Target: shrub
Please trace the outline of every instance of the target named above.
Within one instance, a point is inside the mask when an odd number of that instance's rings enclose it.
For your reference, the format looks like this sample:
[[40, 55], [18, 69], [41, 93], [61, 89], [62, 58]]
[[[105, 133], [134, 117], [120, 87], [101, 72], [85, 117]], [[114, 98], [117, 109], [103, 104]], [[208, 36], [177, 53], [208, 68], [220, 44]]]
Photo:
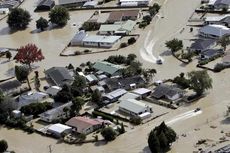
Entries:
[[149, 26], [149, 23], [145, 21], [143, 21], [139, 23], [139, 28], [145, 28], [148, 24]]
[[7, 150], [8, 146], [7, 142], [4, 140], [0, 140], [0, 152], [5, 152]]
[[32, 115], [37, 116], [42, 113], [52, 108], [52, 107], [51, 103], [45, 102], [43, 103], [34, 103], [21, 107], [20, 111], [26, 115]]
[[49, 16], [50, 20], [52, 24], [55, 24], [59, 26], [65, 26], [70, 18], [70, 16], [67, 8], [60, 6], [56, 6], [55, 8], [50, 11]]
[[100, 26], [100, 23], [94, 22], [84, 22], [81, 28], [79, 29], [81, 30], [90, 31], [94, 31], [99, 30]]
[[141, 123], [141, 118], [137, 116], [136, 117], [132, 117], [130, 118], [130, 122], [135, 125], [140, 125]]
[[147, 21], [145, 22], [150, 23], [152, 21], [152, 17], [149, 15], [145, 15], [147, 16], [143, 16], [143, 21]]
[[117, 134], [113, 128], [109, 127], [105, 128], [104, 128], [101, 133], [102, 137], [103, 136], [106, 141], [111, 141], [116, 139]]
[[92, 114], [92, 115], [96, 116], [94, 117], [100, 116], [104, 119], [109, 120], [112, 122], [113, 122], [114, 118], [111, 116], [105, 114], [97, 111], [93, 111]]
[[88, 53], [92, 51], [87, 49], [83, 51], [85, 52], [83, 53]]
[[75, 50], [74, 55], [81, 55], [82, 53], [80, 51], [76, 51]]
[[133, 37], [132, 37], [128, 39], [128, 44], [130, 45], [135, 43], [136, 41], [137, 40]]
[[124, 42], [120, 44], [120, 48], [124, 48], [128, 46], [128, 44]]

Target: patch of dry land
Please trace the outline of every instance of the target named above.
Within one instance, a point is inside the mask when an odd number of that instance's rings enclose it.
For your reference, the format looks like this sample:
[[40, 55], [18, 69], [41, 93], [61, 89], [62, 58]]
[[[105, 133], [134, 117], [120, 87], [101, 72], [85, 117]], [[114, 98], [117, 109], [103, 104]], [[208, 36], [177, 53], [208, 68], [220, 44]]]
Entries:
[[[155, 79], [163, 79], [172, 78], [183, 72], [188, 72], [196, 69], [196, 63], [193, 62], [186, 66], [182, 65], [181, 63], [171, 56], [164, 45], [165, 41], [177, 37], [181, 39], [186, 39], [194, 37], [196, 31], [189, 33], [189, 29], [186, 25], [189, 18], [194, 11], [200, 4], [200, 0], [171, 0], [159, 1], [162, 6], [159, 14], [150, 25], [143, 30], [137, 28], [135, 33], [140, 33], [140, 37], [137, 42], [133, 45], [115, 52], [112, 52], [69, 57], [60, 57], [59, 54], [72, 38], [82, 23], [88, 19], [92, 15], [94, 11], [78, 11], [70, 12], [71, 19], [65, 27], [61, 29], [54, 29], [39, 33], [35, 29], [35, 21], [41, 16], [47, 18], [48, 12], [40, 13], [34, 13], [32, 8], [35, 8], [35, 2], [30, 0], [25, 0], [21, 7], [31, 11], [33, 19], [27, 30], [10, 33], [5, 19], [0, 22], [0, 46], [3, 47], [17, 48], [28, 43], [34, 43], [44, 52], [45, 60], [40, 63], [35, 63], [39, 70], [43, 70], [55, 66], [64, 66], [70, 63], [76, 66], [83, 62], [100, 60], [115, 54], [127, 55], [131, 53], [135, 53], [146, 68], [156, 68], [157, 72]], [[199, 149], [199, 148], [208, 149], [213, 145], [218, 145], [219, 139], [225, 135], [225, 133], [230, 132], [230, 124], [224, 115], [226, 108], [230, 98], [230, 82], [229, 80], [230, 70], [225, 70], [219, 73], [209, 73], [213, 80], [213, 89], [209, 91], [206, 97], [193, 104], [179, 108], [179, 109], [170, 111], [169, 113], [150, 122], [136, 127], [128, 132], [120, 136], [114, 141], [106, 144], [102, 143], [89, 143], [81, 145], [70, 145], [58, 142], [57, 140], [36, 134], [28, 135], [20, 130], [0, 128], [0, 139], [6, 139], [9, 144], [9, 150], [13, 150], [17, 153], [44, 153], [49, 152], [49, 145], [52, 146], [53, 153], [111, 153], [146, 153], [150, 152], [147, 146], [147, 137], [149, 132], [157, 125], [164, 121], [170, 125], [178, 134], [179, 140], [173, 144], [170, 153], [190, 153]], [[2, 79], [13, 75], [6, 72], [16, 64], [13, 61], [9, 62], [4, 62], [5, 59], [0, 59], [0, 78]], [[164, 65], [155, 65], [157, 56], [161, 56], [164, 60]], [[207, 139], [207, 145], [203, 145], [197, 146], [196, 144], [199, 139]], [[199, 113], [193, 113], [193, 109], [200, 107], [202, 111]], [[78, 26], [72, 26], [74, 22]]]

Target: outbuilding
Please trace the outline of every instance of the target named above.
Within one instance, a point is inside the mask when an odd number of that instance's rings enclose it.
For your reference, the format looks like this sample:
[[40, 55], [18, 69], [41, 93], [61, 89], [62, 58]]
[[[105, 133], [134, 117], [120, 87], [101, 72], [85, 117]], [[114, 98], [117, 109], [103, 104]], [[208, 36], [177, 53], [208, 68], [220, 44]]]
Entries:
[[37, 7], [35, 11], [48, 11], [52, 9], [55, 5], [55, 2], [52, 0], [44, 0], [40, 1], [40, 2], [37, 6]]
[[54, 124], [48, 127], [47, 132], [56, 137], [61, 137], [67, 134], [71, 133], [72, 129], [72, 128], [66, 125], [65, 125], [58, 123], [56, 124]]

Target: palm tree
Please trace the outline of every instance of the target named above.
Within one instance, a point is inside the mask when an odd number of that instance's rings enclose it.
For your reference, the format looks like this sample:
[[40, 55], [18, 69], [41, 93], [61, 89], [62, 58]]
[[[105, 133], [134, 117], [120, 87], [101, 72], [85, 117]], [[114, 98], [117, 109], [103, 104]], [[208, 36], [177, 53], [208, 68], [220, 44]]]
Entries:
[[225, 51], [227, 47], [230, 43], [230, 36], [225, 36], [221, 37], [218, 41], [217, 44], [221, 46], [224, 50]]

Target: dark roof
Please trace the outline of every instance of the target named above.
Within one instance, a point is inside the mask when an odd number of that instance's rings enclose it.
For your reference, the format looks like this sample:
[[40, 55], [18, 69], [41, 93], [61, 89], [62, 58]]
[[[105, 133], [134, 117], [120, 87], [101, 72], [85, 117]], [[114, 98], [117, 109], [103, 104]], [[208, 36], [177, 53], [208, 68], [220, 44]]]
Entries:
[[131, 17], [137, 17], [139, 13], [139, 10], [127, 10], [123, 11], [115, 11], [111, 12], [109, 16], [107, 21], [112, 22], [121, 21], [123, 17], [128, 17], [126, 16]]
[[200, 50], [203, 51], [201, 50], [206, 50], [207, 49], [213, 45], [214, 45], [215, 41], [214, 39], [198, 39], [193, 43], [192, 44], [190, 48], [190, 49], [194, 50], [198, 50], [196, 51]]
[[107, 86], [110, 90], [113, 90], [121, 88], [125, 89], [129, 89], [131, 84], [141, 85], [145, 84], [145, 83], [144, 79], [140, 76], [131, 76], [133, 77], [121, 78], [110, 78], [105, 80], [105, 82]]
[[211, 57], [216, 56], [216, 55], [224, 53], [222, 49], [210, 49], [206, 50], [202, 52], [201, 51], [201, 55]]
[[49, 76], [57, 85], [61, 85], [65, 84], [64, 81], [73, 81], [73, 77], [70, 74], [67, 68], [63, 67], [53, 67], [51, 68], [46, 71], [45, 70], [45, 74]]
[[172, 97], [173, 96], [179, 93], [179, 94], [184, 92], [184, 91], [176, 87], [164, 84], [162, 84], [160, 85], [155, 88], [153, 93], [152, 94], [153, 97], [158, 99], [163, 97], [166, 96]]
[[215, 5], [223, 4], [228, 5], [230, 5], [230, 0], [216, 0], [214, 4]]
[[6, 92], [10, 90], [15, 89], [21, 86], [21, 84], [18, 80], [14, 80], [12, 81], [8, 81], [0, 84], [0, 89], [2, 92]]
[[54, 1], [52, 0], [43, 0], [37, 5], [40, 6], [46, 6], [53, 7], [54, 3]]
[[223, 23], [225, 23], [230, 24], [230, 16], [228, 16], [226, 17], [220, 21]]

